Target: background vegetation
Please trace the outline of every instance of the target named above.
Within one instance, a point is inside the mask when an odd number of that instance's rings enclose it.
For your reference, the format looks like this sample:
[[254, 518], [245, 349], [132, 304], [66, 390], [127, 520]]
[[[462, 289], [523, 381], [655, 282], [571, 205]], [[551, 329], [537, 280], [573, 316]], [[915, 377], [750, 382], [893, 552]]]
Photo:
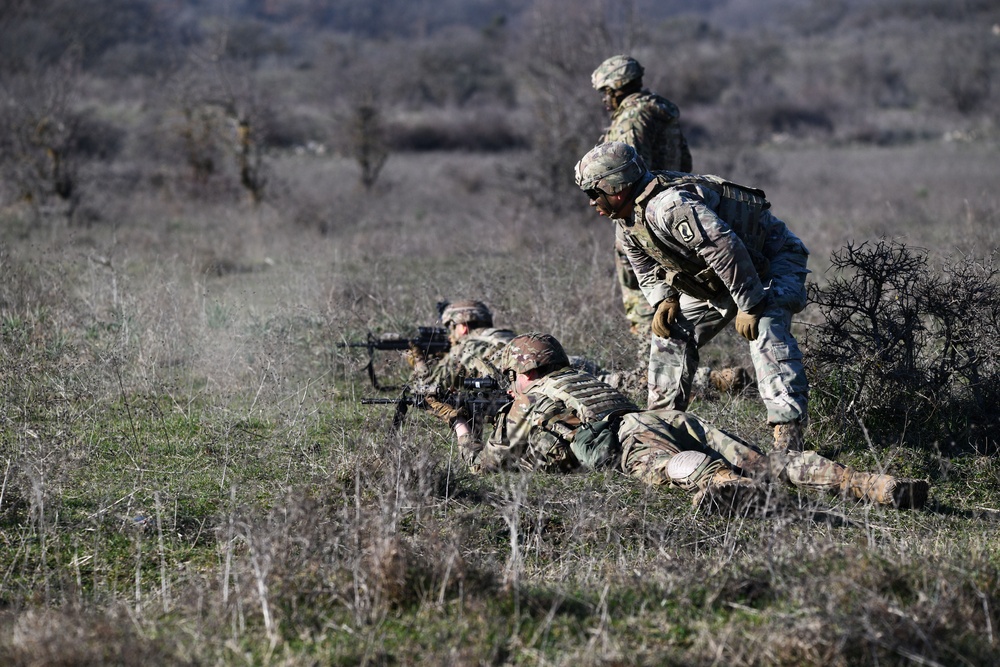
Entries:
[[[1000, 218], [996, 113], [1000, 10], [985, 0], [901, 0], [646, 2], [531, 0], [348, 1], [6, 0], [0, 11], [0, 664], [184, 664], [393, 665], [420, 664], [992, 664], [1000, 625], [996, 524], [1000, 490], [995, 452], [998, 324], [995, 254]], [[604, 119], [588, 74], [605, 56], [627, 50], [646, 64], [648, 85], [680, 104], [696, 168], [767, 189], [776, 211], [812, 249], [812, 304], [797, 323], [813, 382], [812, 444], [846, 464], [932, 480], [932, 506], [921, 512], [886, 511], [810, 494], [784, 494], [771, 517], [731, 519], [698, 515], [680, 490], [649, 489], [615, 474], [469, 477], [446, 431], [420, 414], [389, 438], [389, 413], [356, 402], [369, 393], [362, 355], [337, 343], [433, 322], [439, 298], [482, 297], [512, 329], [546, 331], [612, 369], [632, 369], [638, 357], [612, 280], [611, 228], [591, 213], [571, 182], [571, 166], [598, 136]], [[699, 394], [694, 412], [763, 444], [769, 437], [758, 397]], [[704, 353], [708, 364], [750, 364], [743, 345], [728, 331]], [[400, 360], [387, 353], [377, 360], [386, 379], [400, 376]]]

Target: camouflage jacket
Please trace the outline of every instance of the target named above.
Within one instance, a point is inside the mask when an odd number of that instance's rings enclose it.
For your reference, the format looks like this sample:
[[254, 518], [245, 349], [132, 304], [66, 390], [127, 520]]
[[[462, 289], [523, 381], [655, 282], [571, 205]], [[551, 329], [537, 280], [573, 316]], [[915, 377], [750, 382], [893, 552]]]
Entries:
[[679, 111], [676, 105], [664, 98], [645, 89], [625, 97], [612, 115], [609, 125], [598, 143], [617, 141], [626, 143], [634, 147], [650, 170], [663, 170], [689, 172], [693, 169], [691, 154], [679, 123]]
[[[589, 455], [575, 447], [580, 429], [601, 421], [638, 411], [638, 407], [624, 395], [586, 372], [568, 367], [537, 379], [525, 393], [517, 397], [497, 418], [493, 433], [484, 447], [469, 463], [475, 472], [505, 469], [541, 470], [548, 472], [571, 472], [584, 466], [580, 461]], [[615, 439], [615, 451], [606, 453], [613, 456], [618, 453]]]
[[474, 330], [450, 348], [449, 352], [434, 366], [423, 380], [426, 384], [436, 385], [440, 391], [462, 388], [463, 378], [480, 377], [492, 377], [497, 378], [501, 375], [497, 365], [502, 348], [516, 335], [512, 330], [493, 328]]
[[[801, 241], [770, 210], [761, 210], [756, 220], [758, 243], [753, 256], [731, 224], [717, 213], [723, 200], [716, 188], [701, 182], [710, 178], [721, 183], [723, 179], [658, 172], [641, 184], [631, 218], [616, 220], [616, 234], [636, 274], [640, 288], [653, 307], [667, 297], [675, 296], [679, 291], [669, 277], [671, 267], [663, 264], [644, 246], [641, 226], [656, 245], [666, 249], [682, 260], [685, 270], [680, 272], [689, 276], [698, 275], [719, 286], [711, 300], [727, 301], [730, 297], [739, 309], [747, 311], [764, 299], [764, 283], [770, 275], [767, 261], [782, 252], [809, 253]], [[671, 186], [671, 179], [679, 181]]]

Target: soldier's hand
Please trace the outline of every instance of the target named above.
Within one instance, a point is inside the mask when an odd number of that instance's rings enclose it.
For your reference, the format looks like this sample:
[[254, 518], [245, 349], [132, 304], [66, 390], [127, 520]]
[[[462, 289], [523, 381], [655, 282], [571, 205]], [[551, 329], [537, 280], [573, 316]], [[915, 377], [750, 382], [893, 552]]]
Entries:
[[467, 451], [471, 454], [479, 453], [484, 447], [483, 443], [479, 442], [471, 433], [463, 433], [457, 437], [458, 444], [462, 449]]
[[735, 326], [739, 334], [749, 341], [755, 341], [759, 334], [759, 320], [764, 311], [766, 305], [764, 298], [760, 302], [748, 311], [739, 311], [735, 319]]
[[427, 366], [426, 357], [423, 350], [412, 344], [409, 349], [403, 352], [403, 357], [407, 364], [413, 369], [417, 371], [425, 371]]
[[456, 408], [432, 396], [428, 396], [424, 400], [429, 413], [451, 425], [460, 417], [464, 417], [465, 413], [463, 409]]
[[662, 338], [670, 338], [670, 326], [673, 324], [680, 312], [680, 303], [678, 297], [672, 296], [666, 298], [659, 303], [651, 323], [651, 329], [654, 334]]

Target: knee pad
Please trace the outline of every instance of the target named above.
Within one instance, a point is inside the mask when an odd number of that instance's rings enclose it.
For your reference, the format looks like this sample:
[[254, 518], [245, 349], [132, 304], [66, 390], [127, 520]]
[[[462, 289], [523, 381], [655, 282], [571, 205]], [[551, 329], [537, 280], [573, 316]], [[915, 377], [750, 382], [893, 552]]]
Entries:
[[669, 461], [667, 465], [667, 474], [671, 482], [686, 489], [700, 488], [708, 481], [719, 467], [721, 462], [700, 451], [686, 450], [675, 454]]

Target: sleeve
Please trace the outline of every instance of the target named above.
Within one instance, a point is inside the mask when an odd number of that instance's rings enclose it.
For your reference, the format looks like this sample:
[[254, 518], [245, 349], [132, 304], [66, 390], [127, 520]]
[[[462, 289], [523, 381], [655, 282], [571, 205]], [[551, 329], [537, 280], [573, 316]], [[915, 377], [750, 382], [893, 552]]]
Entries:
[[621, 119], [618, 140], [633, 146], [648, 168], [652, 170], [656, 166], [654, 151], [656, 143], [656, 121], [649, 111], [640, 107], [631, 110]]
[[763, 284], [754, 266], [750, 255], [742, 241], [727, 223], [714, 212], [713, 207], [718, 205], [719, 197], [714, 191], [696, 187], [696, 192], [684, 190], [671, 190], [656, 197], [647, 208], [647, 224], [653, 233], [664, 238], [670, 238], [675, 242], [697, 253], [716, 274], [728, 290], [739, 310], [748, 311], [760, 302], [765, 296]]
[[464, 371], [461, 359], [461, 345], [452, 348], [430, 371], [426, 377], [426, 383], [435, 385], [442, 393], [460, 388], [461, 377]]
[[624, 230], [623, 226], [619, 223], [616, 229], [616, 234], [619, 240], [625, 256], [631, 265], [635, 274], [640, 288], [650, 306], [655, 307], [665, 298], [677, 296], [677, 291], [664, 280], [658, 262], [648, 255], [638, 242]]

